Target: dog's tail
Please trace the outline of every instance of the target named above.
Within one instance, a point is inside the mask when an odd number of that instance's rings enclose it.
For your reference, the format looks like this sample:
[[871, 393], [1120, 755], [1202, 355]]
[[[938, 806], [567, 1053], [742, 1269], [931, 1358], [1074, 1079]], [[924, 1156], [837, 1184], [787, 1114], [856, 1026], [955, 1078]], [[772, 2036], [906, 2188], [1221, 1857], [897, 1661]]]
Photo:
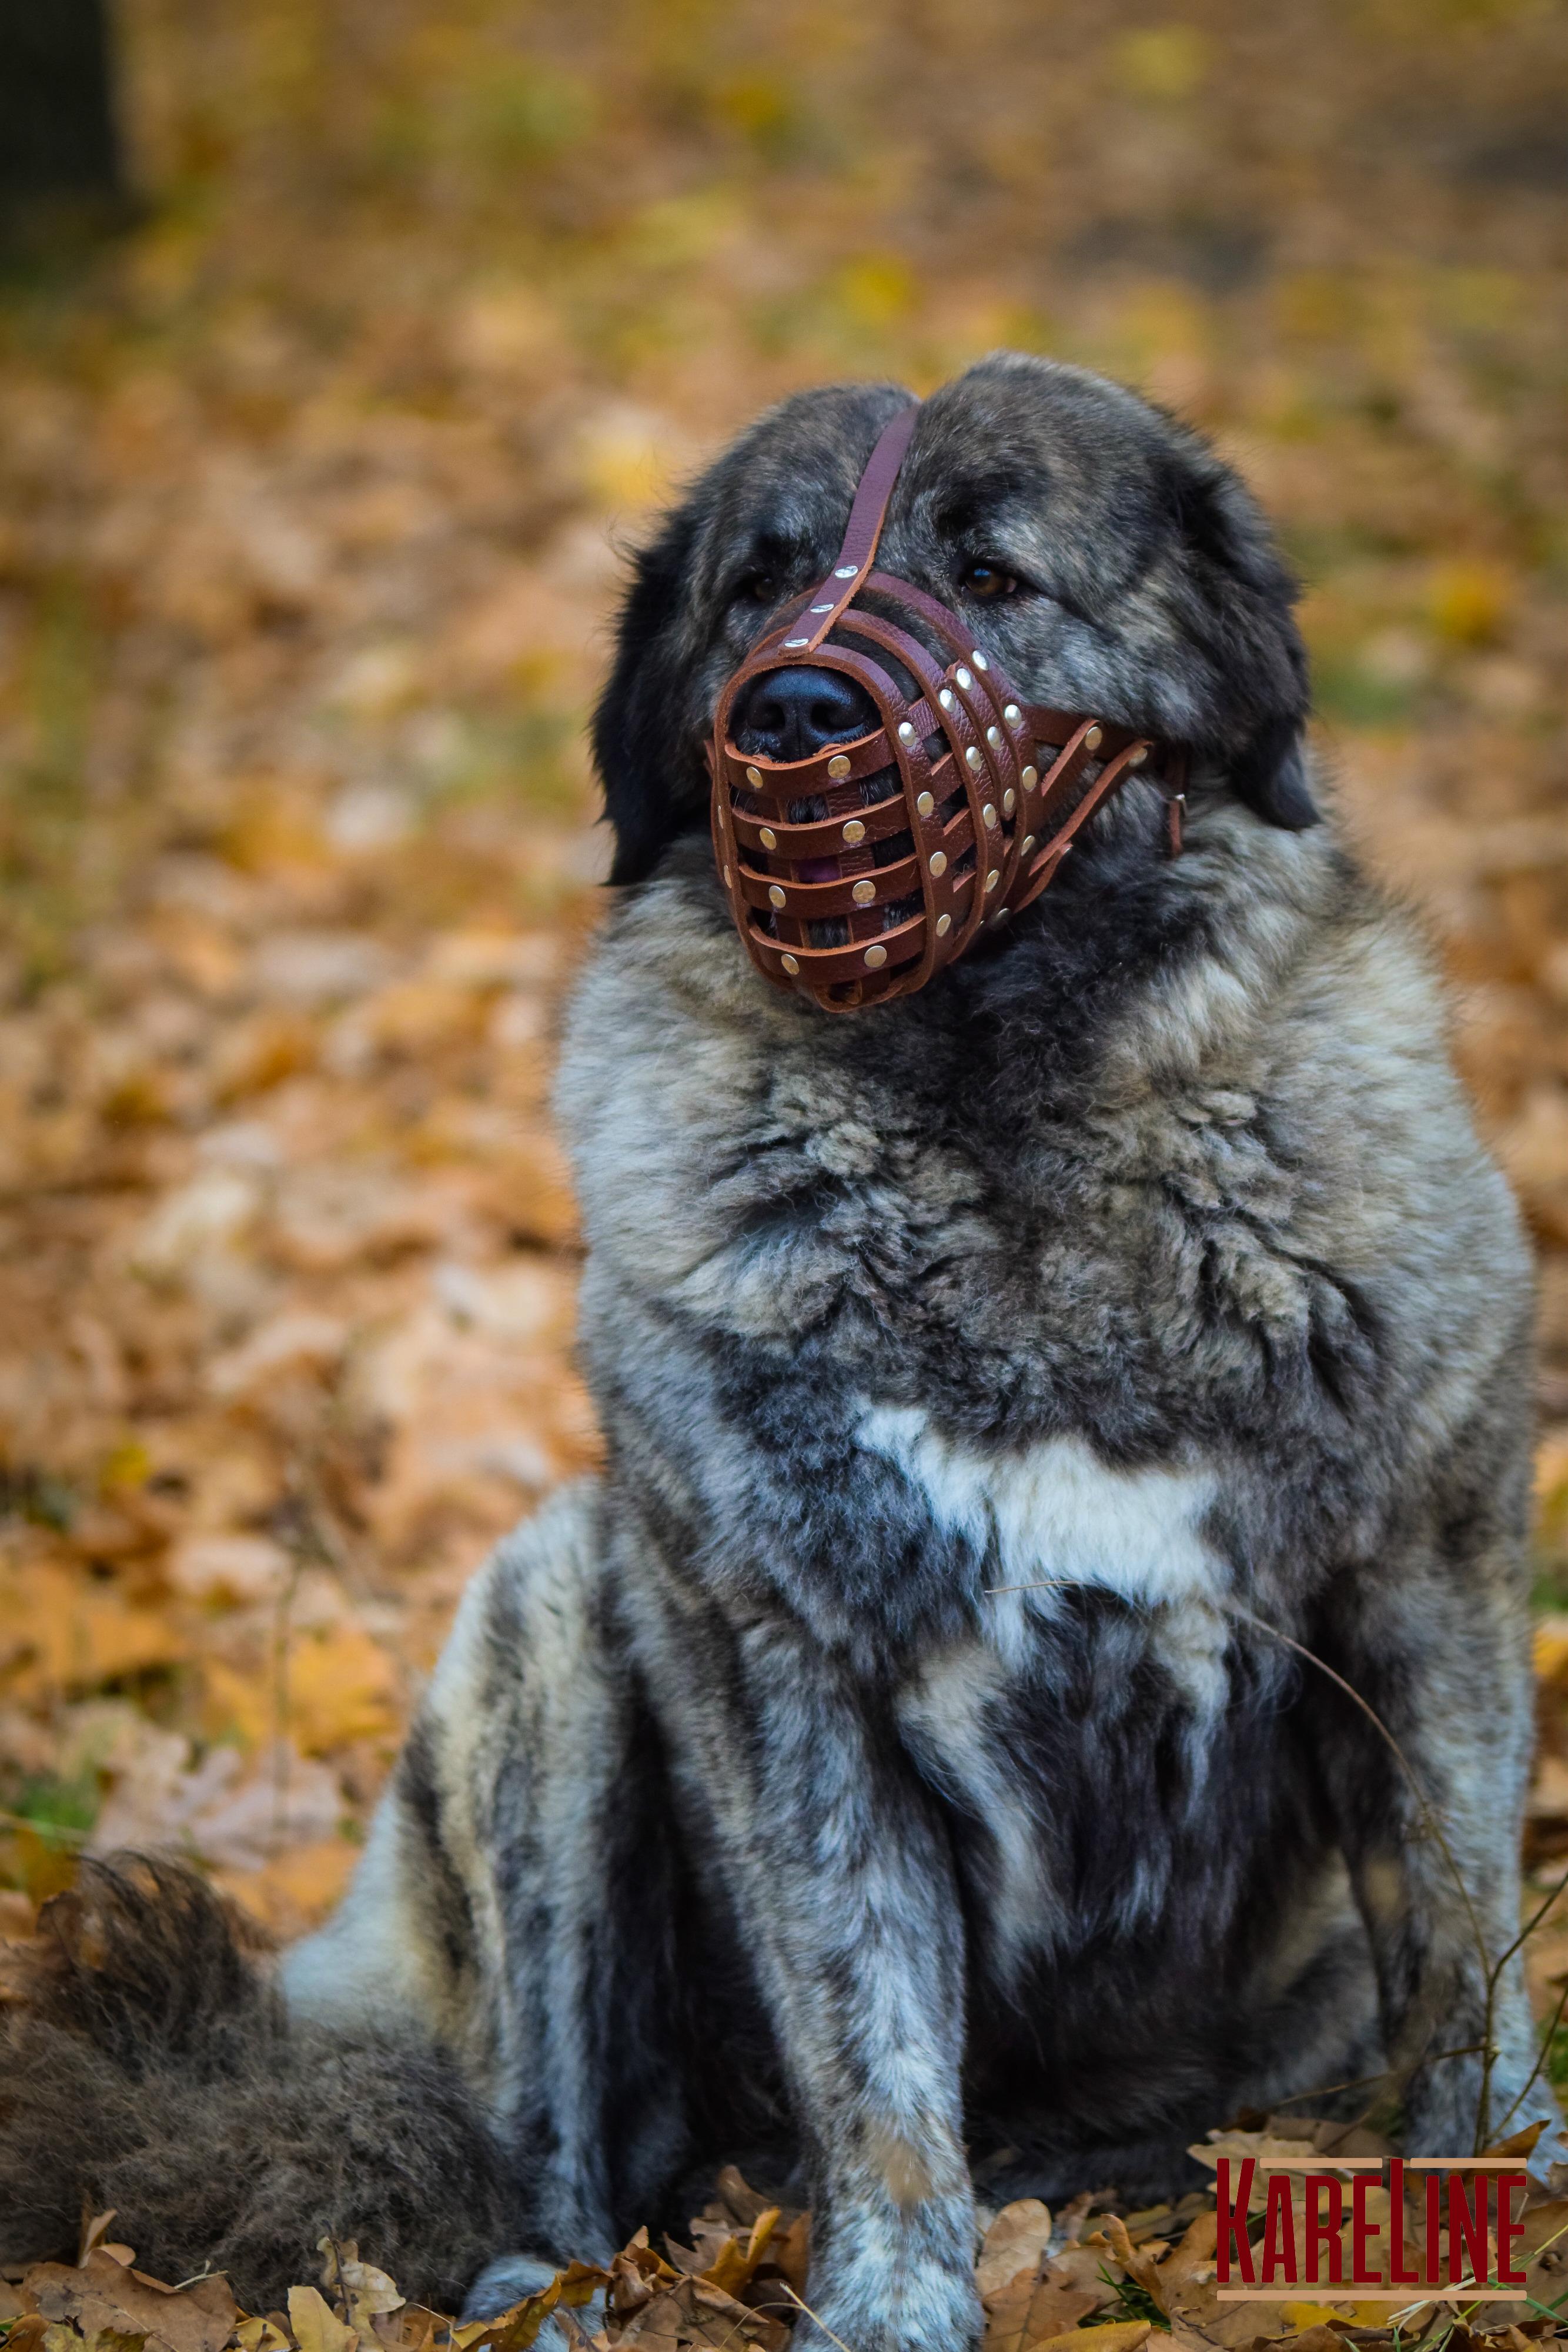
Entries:
[[257, 2313], [283, 2305], [288, 2287], [318, 2276], [319, 2238], [358, 2239], [361, 2257], [386, 2269], [409, 2298], [455, 2311], [477, 2269], [516, 2239], [519, 2199], [501, 2148], [453, 2062], [434, 2047], [288, 2021], [256, 1933], [189, 1869], [162, 1861], [121, 1857], [84, 1865], [77, 1889], [45, 1906], [37, 1937], [0, 1994], [0, 2261], [71, 2256], [83, 2210], [116, 2210], [113, 2235], [135, 2247], [138, 2267], [172, 2284], [208, 2268], [225, 2271], [242, 2306]]

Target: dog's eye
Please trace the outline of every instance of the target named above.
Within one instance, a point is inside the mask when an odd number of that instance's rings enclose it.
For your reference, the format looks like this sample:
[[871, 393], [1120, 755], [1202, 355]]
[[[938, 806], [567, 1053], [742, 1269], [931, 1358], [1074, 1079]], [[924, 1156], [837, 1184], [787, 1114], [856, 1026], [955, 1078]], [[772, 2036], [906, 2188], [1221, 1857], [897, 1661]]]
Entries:
[[1017, 578], [989, 562], [981, 560], [968, 562], [959, 571], [957, 584], [966, 594], [976, 601], [991, 602], [1010, 596], [1017, 593], [1019, 584]]
[[779, 593], [776, 575], [763, 568], [755, 568], [743, 575], [737, 583], [733, 593], [733, 602], [763, 606], [776, 601]]

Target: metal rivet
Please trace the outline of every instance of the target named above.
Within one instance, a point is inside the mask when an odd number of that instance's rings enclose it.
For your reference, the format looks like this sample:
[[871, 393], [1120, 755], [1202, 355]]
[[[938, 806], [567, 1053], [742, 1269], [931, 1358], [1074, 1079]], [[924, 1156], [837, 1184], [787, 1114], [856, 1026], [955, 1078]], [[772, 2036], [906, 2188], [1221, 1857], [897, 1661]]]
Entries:
[[985, 887], [988, 894], [996, 887], [999, 880], [999, 873], [998, 869], [993, 869], [987, 874]]
[[852, 565], [837, 567], [833, 576], [844, 579], [854, 578], [857, 574], [859, 567]]
[[1033, 789], [1039, 782], [1038, 770], [1031, 764], [1024, 766], [1021, 772], [1021, 781], [1026, 789]]
[[1089, 729], [1083, 738], [1084, 748], [1092, 751], [1099, 748], [1103, 739], [1103, 729], [1097, 724]]
[[865, 905], [871, 903], [874, 898], [876, 886], [873, 880], [866, 878], [856, 882], [852, 887], [852, 897], [856, 905]]
[[1003, 716], [1009, 726], [1018, 726], [1021, 721], [1022, 713], [1020, 708], [1015, 702], [1005, 705]]
[[865, 950], [863, 959], [865, 966], [871, 969], [879, 969], [887, 961], [887, 950], [880, 945], [873, 945]]
[[1010, 816], [1014, 812], [1016, 805], [1016, 793], [1009, 787], [1004, 793], [1002, 803], [1004, 814]]
[[971, 659], [976, 668], [983, 673], [988, 669], [988, 663], [986, 656], [978, 650], [975, 648], [971, 655]]
[[731, 869], [727, 864], [722, 870], [722, 877], [724, 885], [727, 887], [731, 881]]
[[977, 746], [972, 745], [967, 748], [965, 755], [967, 762], [971, 769], [977, 771], [983, 766], [983, 756]]
[[991, 928], [998, 928], [1008, 919], [1010, 910], [1005, 904], [997, 909], [990, 919]]
[[948, 860], [945, 852], [939, 851], [934, 853], [929, 861], [929, 871], [934, 877], [938, 877], [946, 870]]
[[1025, 836], [1021, 845], [1020, 856], [1027, 857], [1032, 851], [1036, 845], [1036, 836], [1031, 834]]
[[998, 821], [996, 806], [987, 803], [982, 808], [982, 821], [988, 828], [994, 828]]
[[770, 905], [776, 908], [783, 908], [787, 903], [787, 894], [783, 887], [776, 884], [769, 887], [768, 897]]
[[760, 827], [759, 838], [763, 846], [770, 852], [778, 847], [778, 838], [774, 830], [767, 825]]
[[860, 819], [851, 819], [842, 825], [841, 837], [845, 844], [855, 846], [865, 838], [865, 825]]
[[900, 723], [897, 731], [899, 740], [905, 744], [912, 744], [915, 740], [915, 730], [912, 722], [906, 720]]
[[840, 781], [851, 773], [852, 761], [846, 755], [839, 754], [830, 760], [827, 768], [828, 777]]
[[798, 961], [792, 954], [785, 953], [780, 960], [785, 971], [792, 976], [799, 974], [800, 967]]
[[754, 765], [748, 765], [746, 770], [746, 779], [748, 784], [754, 787], [761, 787], [763, 781], [761, 772]]
[[960, 688], [967, 690], [972, 686], [973, 680], [970, 672], [963, 667], [958, 667], [955, 672], [956, 681]]
[[986, 730], [986, 740], [994, 748], [998, 748], [1002, 740], [1000, 730], [995, 725], [988, 727]]
[[1127, 763], [1129, 770], [1139, 768], [1145, 764], [1148, 756], [1147, 746], [1139, 746], [1129, 757]]
[[810, 609], [812, 614], [831, 612], [834, 608], [831, 601], [811, 605]]
[[938, 917], [936, 927], [936, 936], [941, 937], [945, 936], [951, 927], [951, 918], [947, 913], [944, 913]]
[[944, 688], [939, 691], [938, 701], [942, 709], [951, 711], [955, 707], [955, 698], [950, 689]]
[[794, 649], [804, 648], [809, 643], [809, 638], [805, 636], [798, 636], [784, 640], [784, 649]]
[[924, 791], [917, 796], [916, 808], [918, 814], [924, 818], [928, 818], [933, 814], [935, 806], [934, 797], [929, 791]]

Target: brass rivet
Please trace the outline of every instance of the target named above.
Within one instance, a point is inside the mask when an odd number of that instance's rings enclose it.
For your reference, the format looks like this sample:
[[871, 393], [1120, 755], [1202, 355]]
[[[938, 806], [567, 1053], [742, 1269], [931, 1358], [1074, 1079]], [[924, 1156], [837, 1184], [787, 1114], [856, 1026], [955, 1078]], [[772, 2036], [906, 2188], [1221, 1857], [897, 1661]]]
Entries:
[[1139, 746], [1129, 757], [1127, 764], [1130, 770], [1139, 768], [1145, 763], [1148, 754], [1147, 746]]
[[983, 673], [988, 669], [988, 663], [986, 656], [978, 650], [975, 648], [971, 655], [971, 659], [976, 668]]
[[945, 936], [951, 927], [951, 918], [947, 913], [944, 913], [938, 917], [936, 927], [936, 936], [941, 937]]
[[759, 838], [763, 846], [769, 851], [775, 850], [779, 845], [776, 832], [770, 826], [761, 826], [759, 833]]
[[731, 870], [727, 865], [722, 868], [722, 877], [724, 885], [727, 887], [731, 881]]
[[748, 784], [754, 787], [760, 787], [764, 782], [759, 769], [754, 765], [748, 765], [746, 770], [746, 778]]
[[985, 803], [982, 809], [982, 820], [988, 828], [994, 828], [997, 823], [997, 810], [993, 803]]
[[1004, 718], [1009, 726], [1018, 726], [1021, 720], [1021, 709], [1015, 703], [1008, 703], [1004, 709]]
[[1020, 856], [1025, 858], [1030, 854], [1036, 845], [1036, 837], [1032, 835], [1026, 835], [1021, 845]]
[[922, 791], [917, 797], [916, 807], [918, 814], [924, 818], [928, 818], [933, 814], [935, 805], [934, 797], [929, 791]]
[[994, 748], [998, 748], [1002, 740], [1000, 730], [993, 725], [988, 727], [986, 730], [986, 740]]
[[955, 708], [955, 698], [950, 689], [944, 688], [939, 691], [938, 701], [942, 710], [950, 711]]
[[830, 778], [840, 781], [851, 773], [852, 761], [847, 756], [839, 753], [828, 761], [827, 772]]
[[887, 961], [887, 950], [880, 945], [873, 945], [865, 950], [863, 961], [866, 966], [871, 969], [879, 969]]
[[1009, 787], [1004, 793], [1002, 803], [1004, 814], [1010, 816], [1013, 813], [1016, 806], [1016, 793]]
[[860, 819], [851, 819], [842, 825], [841, 837], [845, 844], [855, 846], [865, 838], [865, 825]]
[[905, 744], [912, 744], [915, 740], [916, 731], [912, 722], [906, 720], [900, 723], [897, 731], [899, 740]]
[[776, 884], [769, 887], [768, 897], [770, 905], [776, 908], [783, 908], [787, 903], [787, 894], [781, 887]]
[[849, 579], [857, 576], [858, 567], [854, 565], [837, 566], [833, 576], [842, 579]]
[[1024, 766], [1021, 772], [1021, 781], [1026, 789], [1033, 789], [1039, 782], [1038, 770], [1031, 764]]
[[972, 770], [979, 770], [983, 763], [983, 756], [977, 746], [971, 745], [967, 748], [965, 755], [967, 762]]
[[985, 887], [988, 894], [996, 887], [999, 880], [999, 873], [998, 869], [993, 869], [987, 874]]
[[852, 896], [854, 903], [863, 906], [872, 902], [874, 898], [876, 886], [873, 880], [866, 878], [856, 882], [852, 887]]
[[785, 971], [792, 976], [799, 974], [800, 967], [798, 961], [792, 954], [785, 953], [780, 960]]
[[1092, 751], [1099, 748], [1103, 739], [1103, 731], [1102, 727], [1097, 724], [1089, 729], [1083, 738], [1084, 748]]
[[937, 850], [929, 859], [929, 870], [933, 877], [938, 877], [946, 870], [948, 860], [946, 853]]

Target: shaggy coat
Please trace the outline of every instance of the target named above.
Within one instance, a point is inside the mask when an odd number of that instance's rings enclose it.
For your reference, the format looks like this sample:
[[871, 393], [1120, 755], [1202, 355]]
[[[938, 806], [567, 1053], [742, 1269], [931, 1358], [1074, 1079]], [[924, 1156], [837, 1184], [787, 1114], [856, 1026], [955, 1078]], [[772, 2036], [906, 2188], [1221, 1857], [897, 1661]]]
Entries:
[[[639, 562], [596, 734], [621, 887], [575, 996], [559, 1083], [589, 1242], [580, 1332], [608, 1463], [502, 1546], [470, 1590], [342, 1910], [284, 1969], [298, 2030], [436, 2045], [485, 2107], [516, 2247], [535, 2257], [604, 2254], [699, 2165], [738, 2153], [798, 2171], [814, 2209], [811, 2303], [853, 2352], [949, 2352], [977, 2340], [973, 2189], [1167, 2191], [1190, 2178], [1186, 2144], [1234, 2111], [1354, 2084], [1416, 2152], [1454, 2153], [1544, 2112], [1518, 1961], [1485, 1982], [1518, 1923], [1517, 1835], [1531, 1738], [1523, 1559], [1531, 1438], [1530, 1274], [1515, 1211], [1454, 1080], [1427, 950], [1315, 809], [1301, 742], [1307, 698], [1291, 585], [1250, 497], [1200, 441], [1127, 393], [1075, 370], [1001, 355], [924, 406], [882, 541], [881, 563], [957, 608], [1028, 696], [1184, 742], [1193, 756], [1186, 854], [1166, 857], [1159, 798], [1135, 781], [1096, 820], [1039, 903], [914, 998], [845, 1018], [775, 992], [749, 966], [714, 876], [701, 750], [723, 682], [773, 610], [831, 562], [858, 473], [903, 392], [859, 385], [798, 396], [753, 426], [695, 487]], [[491, 2263], [476, 2301], [504, 2302], [531, 2273], [524, 2259]], [[308, 2222], [355, 2230], [352, 2196]]]

